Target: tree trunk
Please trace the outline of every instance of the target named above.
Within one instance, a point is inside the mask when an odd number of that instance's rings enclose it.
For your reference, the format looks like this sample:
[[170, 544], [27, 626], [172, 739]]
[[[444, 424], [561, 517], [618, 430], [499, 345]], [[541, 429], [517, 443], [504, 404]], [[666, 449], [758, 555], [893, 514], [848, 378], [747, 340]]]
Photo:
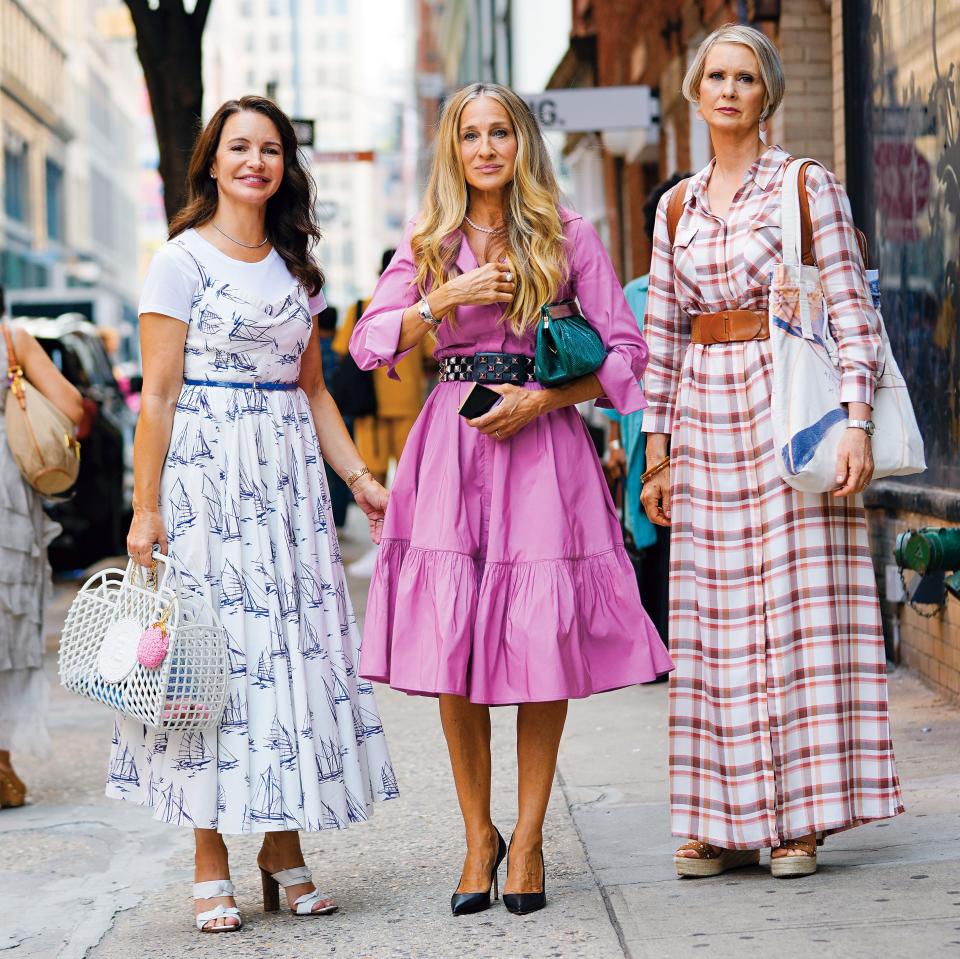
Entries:
[[145, 0], [125, 0], [135, 25], [137, 40], [137, 53], [143, 69], [150, 99], [159, 150], [159, 172], [163, 183], [165, 212], [169, 221], [183, 205], [186, 197], [186, 176], [193, 144], [201, 122], [203, 89], [202, 74], [202, 36], [211, 0], [198, 0], [192, 13], [186, 12], [182, 0], [160, 0], [154, 10]]

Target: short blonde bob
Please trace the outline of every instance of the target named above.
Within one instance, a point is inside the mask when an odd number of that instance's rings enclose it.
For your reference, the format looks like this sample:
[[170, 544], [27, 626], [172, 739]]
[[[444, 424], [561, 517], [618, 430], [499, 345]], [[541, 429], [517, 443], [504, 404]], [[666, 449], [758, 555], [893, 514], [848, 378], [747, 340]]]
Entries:
[[699, 90], [705, 69], [706, 59], [711, 49], [718, 43], [733, 43], [747, 46], [755, 55], [765, 92], [765, 100], [761, 120], [766, 120], [775, 113], [782, 101], [785, 93], [785, 81], [781, 58], [775, 46], [767, 36], [757, 29], [744, 25], [730, 23], [723, 26], [711, 33], [700, 45], [696, 55], [683, 80], [682, 93], [687, 100], [695, 104], [699, 102]]

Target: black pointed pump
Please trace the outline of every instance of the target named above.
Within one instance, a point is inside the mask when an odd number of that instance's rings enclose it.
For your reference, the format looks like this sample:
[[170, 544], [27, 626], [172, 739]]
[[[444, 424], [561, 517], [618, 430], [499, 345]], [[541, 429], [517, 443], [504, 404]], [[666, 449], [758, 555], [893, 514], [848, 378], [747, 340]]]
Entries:
[[481, 912], [489, 908], [491, 904], [491, 889], [495, 900], [499, 898], [498, 870], [507, 853], [506, 843], [499, 831], [495, 830], [497, 835], [498, 847], [494, 864], [491, 873], [491, 883], [487, 890], [482, 892], [468, 892], [460, 893], [455, 891], [451, 897], [451, 909], [454, 916], [459, 916]]
[[504, 893], [503, 902], [508, 911], [516, 915], [523, 915], [544, 909], [546, 902], [545, 887], [546, 881], [545, 866], [541, 850], [541, 861], [543, 880], [542, 890], [536, 892], [516, 893]]

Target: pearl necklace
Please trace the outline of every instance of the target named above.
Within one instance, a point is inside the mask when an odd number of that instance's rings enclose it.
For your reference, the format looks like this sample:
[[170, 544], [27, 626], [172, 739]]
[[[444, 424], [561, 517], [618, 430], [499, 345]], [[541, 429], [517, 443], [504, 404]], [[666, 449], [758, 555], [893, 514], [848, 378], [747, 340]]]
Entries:
[[234, 238], [218, 227], [212, 219], [210, 222], [214, 229], [223, 236], [232, 242], [247, 249], [258, 249], [268, 242], [269, 238], [265, 236], [263, 240], [258, 243], [252, 244], [245, 243]]
[[494, 234], [503, 231], [503, 225], [495, 228], [489, 228], [481, 226], [473, 221], [468, 215], [464, 214], [464, 218], [471, 227], [479, 232], [487, 234]]

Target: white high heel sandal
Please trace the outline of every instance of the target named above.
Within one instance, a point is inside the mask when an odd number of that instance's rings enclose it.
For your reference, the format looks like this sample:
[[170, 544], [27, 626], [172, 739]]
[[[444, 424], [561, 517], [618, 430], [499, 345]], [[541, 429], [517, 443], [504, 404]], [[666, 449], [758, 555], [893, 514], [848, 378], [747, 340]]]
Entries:
[[[240, 930], [243, 924], [240, 912], [237, 907], [225, 906], [221, 904], [210, 910], [199, 913], [195, 917], [198, 930], [205, 933], [221, 933], [234, 932]], [[234, 896], [234, 887], [231, 881], [227, 879], [202, 882], [193, 884], [193, 896], [195, 900]], [[221, 918], [235, 918], [238, 923], [206, 928], [207, 923]]]
[[[312, 882], [312, 873], [305, 865], [270, 874], [261, 868], [261, 873], [265, 912], [279, 911], [279, 889]], [[339, 907], [331, 898], [314, 889], [314, 891], [303, 895], [296, 899], [291, 908], [291, 913], [296, 916], [327, 915], [337, 911]], [[322, 901], [329, 901], [330, 905], [314, 911], [313, 906]]]

